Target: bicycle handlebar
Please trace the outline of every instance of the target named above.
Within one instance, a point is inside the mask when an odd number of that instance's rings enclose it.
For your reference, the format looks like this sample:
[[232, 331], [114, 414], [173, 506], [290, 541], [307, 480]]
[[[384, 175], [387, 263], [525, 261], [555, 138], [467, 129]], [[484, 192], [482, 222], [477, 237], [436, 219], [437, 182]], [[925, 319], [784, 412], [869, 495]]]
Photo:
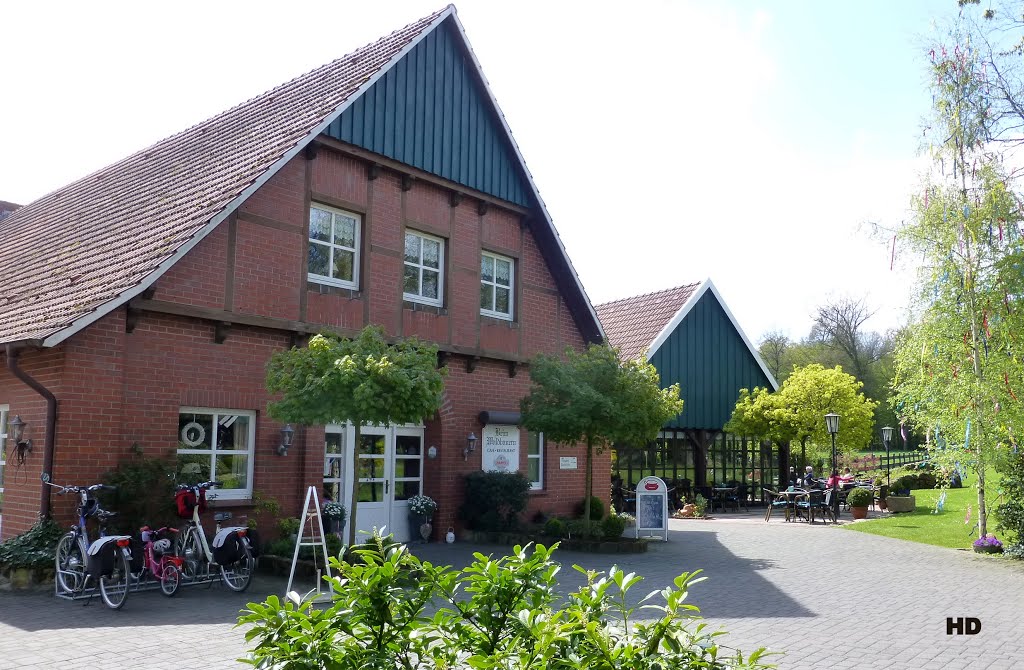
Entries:
[[117, 487], [116, 486], [101, 484], [96, 484], [88, 486], [64, 486], [52, 483], [53, 482], [44, 482], [49, 486], [60, 489], [57, 495], [63, 495], [67, 493], [78, 493], [84, 491], [89, 492], [93, 492], [101, 490], [116, 491]]
[[175, 487], [175, 491], [179, 491], [191, 489], [201, 489], [206, 490], [217, 487], [223, 487], [223, 481], [208, 481], [195, 484], [180, 484]]

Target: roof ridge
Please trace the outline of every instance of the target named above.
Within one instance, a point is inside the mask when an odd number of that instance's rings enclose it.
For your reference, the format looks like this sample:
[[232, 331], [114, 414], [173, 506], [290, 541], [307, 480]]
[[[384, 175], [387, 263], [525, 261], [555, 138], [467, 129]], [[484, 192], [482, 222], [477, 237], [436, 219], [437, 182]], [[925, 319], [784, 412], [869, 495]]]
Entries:
[[697, 287], [702, 283], [698, 281], [669, 288], [658, 290], [617, 299], [596, 305], [595, 304], [595, 309], [622, 302], [634, 300], [644, 297], [652, 296], [678, 290], [680, 289]]
[[19, 209], [26, 209], [78, 184], [95, 178], [102, 173], [146, 154], [183, 136], [195, 132], [202, 127], [209, 125], [218, 120], [227, 117], [241, 108], [250, 106], [256, 101], [268, 97], [272, 99], [275, 92], [283, 90], [322, 71], [328, 71], [341, 62], [354, 59], [356, 55], [419, 25], [427, 25], [450, 8], [454, 11], [454, 5], [449, 4], [427, 16], [413, 21], [402, 27], [369, 42], [340, 57], [315, 67], [280, 84], [264, 91], [172, 134], [164, 137], [145, 147], [69, 182], [65, 183], [24, 205]]

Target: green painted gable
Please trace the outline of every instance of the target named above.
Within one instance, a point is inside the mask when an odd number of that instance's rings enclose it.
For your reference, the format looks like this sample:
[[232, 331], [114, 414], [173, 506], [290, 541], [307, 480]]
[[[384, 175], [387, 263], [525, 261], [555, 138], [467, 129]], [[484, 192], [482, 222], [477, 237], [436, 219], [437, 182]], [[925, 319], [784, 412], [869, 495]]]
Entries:
[[741, 388], [767, 387], [772, 389], [770, 382], [713, 292], [708, 290], [702, 296], [649, 360], [659, 372], [662, 386], [666, 387], [678, 381], [684, 401], [684, 409], [677, 419], [667, 424], [665, 428], [720, 430], [730, 418]]
[[353, 144], [474, 189], [528, 208], [528, 189], [515, 153], [509, 144], [501, 123], [494, 115], [488, 94], [478, 76], [473, 62], [465, 52], [450, 18], [433, 30], [333, 122], [325, 132], [333, 138]]

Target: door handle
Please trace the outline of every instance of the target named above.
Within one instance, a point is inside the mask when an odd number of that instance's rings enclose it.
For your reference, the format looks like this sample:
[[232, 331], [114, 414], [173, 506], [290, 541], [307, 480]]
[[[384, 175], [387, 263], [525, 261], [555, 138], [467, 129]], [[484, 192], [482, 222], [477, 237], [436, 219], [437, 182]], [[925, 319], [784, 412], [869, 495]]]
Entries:
[[384, 483], [385, 483], [385, 494], [388, 494], [389, 492], [389, 480], [386, 479]]

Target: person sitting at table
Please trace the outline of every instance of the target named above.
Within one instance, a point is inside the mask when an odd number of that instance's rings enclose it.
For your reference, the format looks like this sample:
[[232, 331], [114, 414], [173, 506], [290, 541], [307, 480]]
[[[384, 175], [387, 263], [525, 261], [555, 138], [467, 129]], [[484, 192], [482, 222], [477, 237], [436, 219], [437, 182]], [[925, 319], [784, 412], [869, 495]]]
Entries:
[[788, 485], [791, 487], [797, 487], [800, 483], [800, 481], [793, 466], [790, 466], [789, 470], [788, 481]]
[[805, 468], [805, 472], [803, 478], [803, 485], [807, 488], [816, 488], [819, 483], [813, 472], [813, 467], [808, 464]]
[[837, 470], [833, 470], [831, 474], [826, 483], [825, 489], [839, 488], [843, 481]]
[[840, 477], [841, 483], [849, 483], [854, 481], [854, 475], [849, 467], [846, 467]]

